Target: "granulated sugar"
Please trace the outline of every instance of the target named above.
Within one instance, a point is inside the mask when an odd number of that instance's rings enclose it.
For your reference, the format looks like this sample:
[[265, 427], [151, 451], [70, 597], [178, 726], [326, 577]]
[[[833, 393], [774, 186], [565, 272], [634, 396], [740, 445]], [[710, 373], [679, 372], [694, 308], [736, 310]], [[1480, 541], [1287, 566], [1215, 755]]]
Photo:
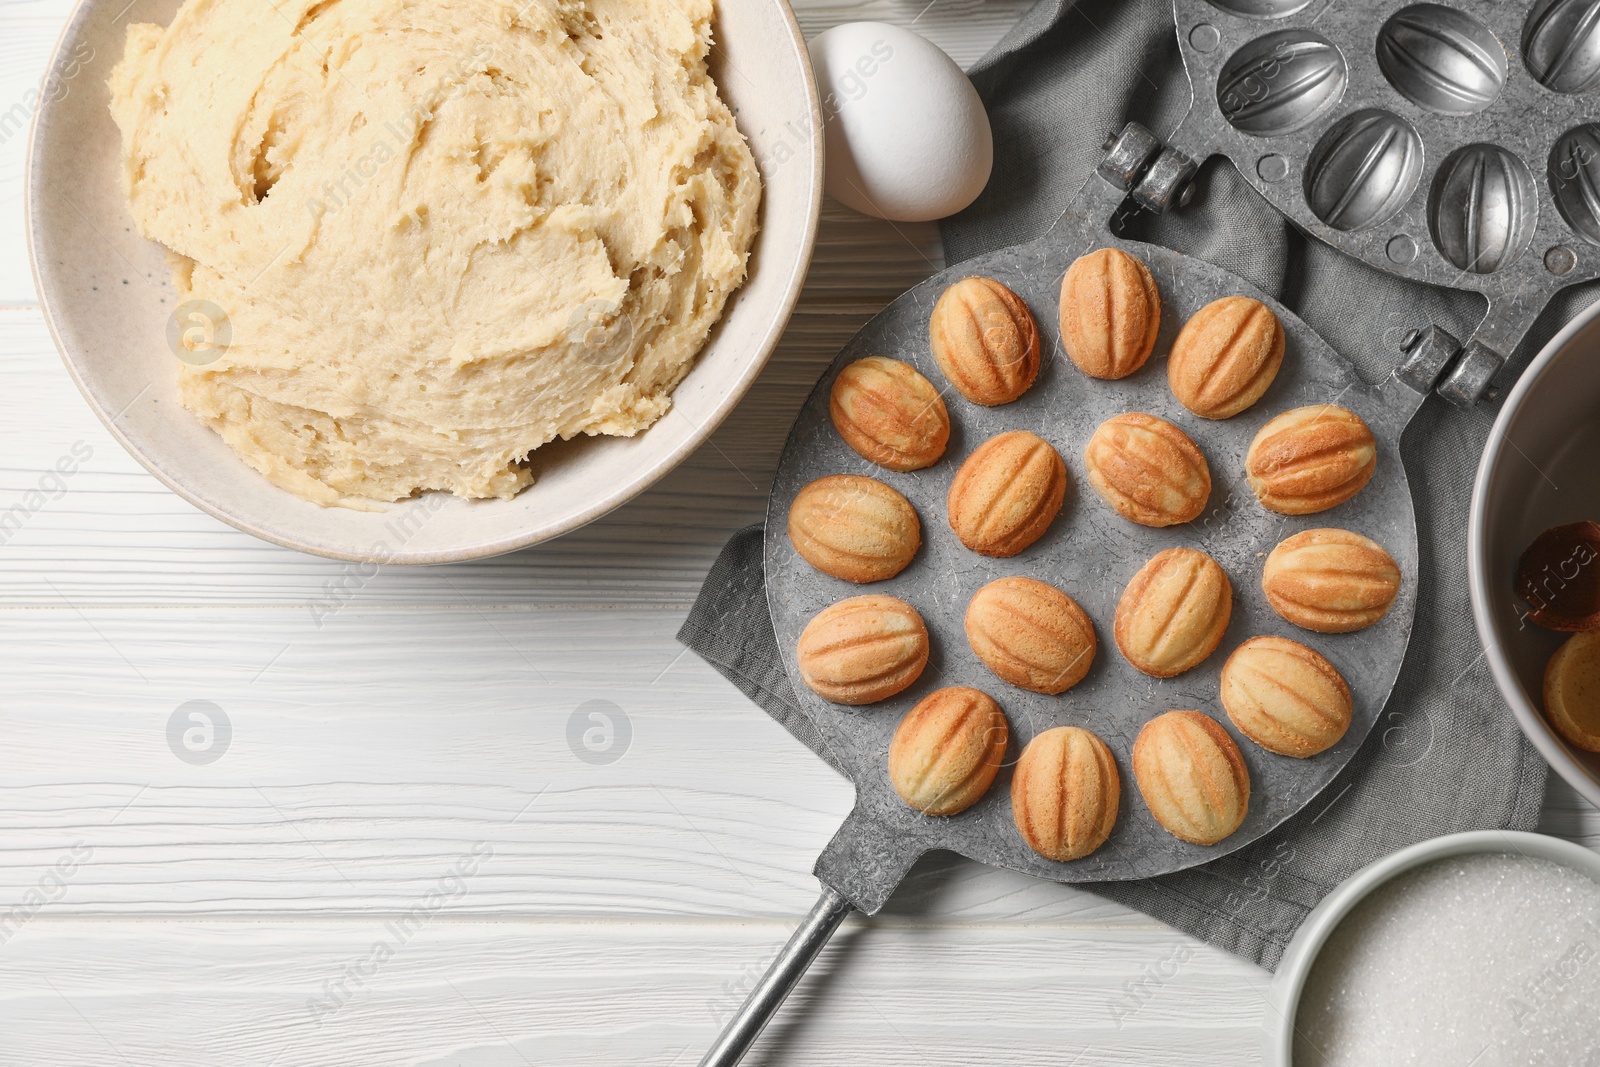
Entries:
[[1315, 962], [1296, 1015], [1295, 1067], [1388, 1067], [1394, 1065], [1497, 1067], [1600, 1065], [1600, 885], [1566, 866], [1513, 854], [1477, 854], [1438, 860], [1400, 876], [1371, 893], [1337, 926]]

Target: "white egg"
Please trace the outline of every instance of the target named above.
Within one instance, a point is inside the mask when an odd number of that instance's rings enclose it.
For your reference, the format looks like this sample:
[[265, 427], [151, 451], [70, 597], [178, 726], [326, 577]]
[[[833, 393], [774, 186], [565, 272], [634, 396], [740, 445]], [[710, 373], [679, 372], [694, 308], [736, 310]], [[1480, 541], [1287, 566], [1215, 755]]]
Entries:
[[993, 159], [992, 132], [983, 104], [961, 68], [936, 46], [909, 30], [882, 23], [860, 22], [837, 26], [816, 37], [809, 46], [825, 120], [827, 192], [848, 206], [872, 216], [901, 221], [927, 221], [953, 214], [973, 202], [988, 181]]

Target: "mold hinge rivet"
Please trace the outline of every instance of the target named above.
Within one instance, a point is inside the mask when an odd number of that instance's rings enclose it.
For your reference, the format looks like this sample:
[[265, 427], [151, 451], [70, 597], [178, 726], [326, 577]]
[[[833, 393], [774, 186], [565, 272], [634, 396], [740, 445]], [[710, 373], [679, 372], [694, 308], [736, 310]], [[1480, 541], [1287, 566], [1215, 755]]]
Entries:
[[1504, 362], [1504, 357], [1480, 341], [1474, 340], [1469, 342], [1462, 354], [1437, 387], [1438, 392], [1457, 406], [1470, 408], [1480, 400], [1494, 400], [1496, 395], [1489, 385]]
[[1162, 150], [1132, 191], [1132, 198], [1143, 207], [1161, 214], [1173, 206], [1183, 206], [1193, 194], [1193, 180], [1199, 167], [1192, 158], [1175, 148], [1167, 147]]
[[1161, 142], [1151, 131], [1136, 122], [1129, 122], [1121, 131], [1111, 134], [1103, 145], [1106, 155], [1096, 169], [1103, 178], [1122, 191], [1131, 191], [1146, 168], [1162, 149]]
[[1454, 336], [1436, 325], [1429, 325], [1423, 329], [1410, 331], [1402, 343], [1405, 358], [1397, 372], [1399, 378], [1420, 394], [1431, 390], [1447, 366], [1460, 350], [1460, 343]]

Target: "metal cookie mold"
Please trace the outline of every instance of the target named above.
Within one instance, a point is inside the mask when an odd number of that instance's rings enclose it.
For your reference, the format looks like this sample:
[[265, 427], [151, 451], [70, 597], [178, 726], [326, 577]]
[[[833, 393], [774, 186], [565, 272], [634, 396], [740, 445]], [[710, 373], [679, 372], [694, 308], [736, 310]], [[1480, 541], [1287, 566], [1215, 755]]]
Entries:
[[[1245, 846], [1313, 802], [1354, 755], [1380, 715], [1404, 658], [1416, 606], [1417, 528], [1399, 440], [1432, 382], [1395, 377], [1371, 384], [1285, 307], [1214, 265], [1162, 247], [1120, 239], [1109, 230], [1141, 188], [1152, 203], [1177, 203], [1194, 170], [1188, 157], [1132, 124], [1107, 145], [1108, 159], [1050, 229], [1029, 243], [990, 251], [933, 276], [889, 304], [846, 345], [796, 418], [773, 482], [764, 545], [765, 589], [777, 644], [791, 679], [800, 679], [797, 641], [813, 617], [848, 591], [804, 562], [784, 533], [782, 517], [819, 473], [855, 469], [863, 460], [835, 431], [828, 409], [834, 377], [866, 353], [899, 358], [937, 377], [928, 343], [930, 314], [946, 289], [965, 277], [984, 276], [1006, 286], [1033, 309], [1045, 347], [1058, 349], [1060, 278], [1085, 252], [1118, 246], [1145, 263], [1159, 293], [1163, 350], [1193, 313], [1224, 296], [1249, 293], [1278, 315], [1285, 347], [1283, 366], [1257, 407], [1224, 421], [1197, 420], [1177, 403], [1160, 368], [1146, 367], [1112, 383], [1090, 379], [1065, 360], [1051, 360], [1029, 391], [1002, 409], [956, 401], [951, 411], [963, 451], [999, 432], [1030, 427], [1074, 456], [1099, 424], [1133, 409], [1185, 423], [1213, 463], [1213, 509], [1201, 520], [1160, 529], [1132, 524], [1109, 507], [1075, 499], [1043, 536], [1019, 555], [1000, 561], [964, 549], [942, 522], [929, 522], [920, 558], [878, 590], [914, 605], [938, 640], [939, 655], [913, 687], [869, 709], [832, 704], [803, 684], [794, 685], [798, 707], [855, 788], [855, 806], [815, 864], [822, 896], [702, 1061], [702, 1067], [733, 1067], [851, 909], [876, 914], [920, 856], [934, 849], [1064, 883], [1144, 878], [1194, 867]], [[1332, 746], [1305, 760], [1281, 757], [1246, 743], [1235, 756], [1248, 768], [1251, 801], [1231, 836], [1213, 846], [1190, 843], [1163, 829], [1146, 810], [1129, 805], [1088, 851], [1041, 849], [1012, 813], [1012, 757], [989, 789], [960, 813], [932, 816], [905, 802], [885, 758], [900, 735], [899, 723], [938, 688], [969, 683], [998, 702], [1015, 740], [1008, 754], [1064, 725], [1092, 731], [1103, 754], [1126, 761], [1145, 723], [1164, 708], [1214, 708], [1223, 656], [1217, 655], [1177, 677], [1156, 682], [1118, 654], [1101, 653], [1070, 689], [1058, 696], [1003, 683], [961, 637], [970, 600], [999, 577], [1032, 576], [1056, 586], [1103, 628], [1114, 619], [1126, 579], [1170, 547], [1198, 547], [1234, 575], [1235, 600], [1224, 642], [1286, 628], [1255, 587], [1262, 557], [1289, 529], [1316, 525], [1320, 516], [1288, 518], [1237, 503], [1238, 479], [1250, 443], [1273, 412], [1334, 400], [1361, 416], [1381, 444], [1376, 474], [1359, 496], [1341, 505], [1341, 522], [1381, 540], [1404, 575], [1396, 604], [1372, 628], [1343, 636], [1328, 653], [1351, 684], [1350, 728]], [[906, 473], [883, 472], [928, 519], [944, 511], [956, 463]], [[1233, 727], [1219, 716], [1205, 720], [1234, 747]]]
[[[1185, 869], [1242, 846], [1304, 807], [1353, 755], [1376, 720], [1400, 667], [1415, 606], [1416, 524], [1398, 439], [1428, 393], [1397, 377], [1372, 385], [1288, 310], [1221, 269], [1161, 247], [1117, 239], [1106, 227], [1134, 188], [1094, 176], [1050, 231], [1027, 244], [994, 250], [937, 273], [887, 306], [844, 347], [796, 419], [773, 482], [764, 550], [767, 599], [780, 652], [791, 678], [799, 678], [798, 639], [811, 617], [856, 588], [815, 570], [794, 550], [783, 519], [801, 490], [820, 476], [858, 470], [863, 460], [834, 431], [828, 401], [835, 376], [867, 352], [903, 360], [936, 379], [940, 373], [928, 347], [930, 312], [948, 286], [973, 275], [996, 279], [1029, 304], [1046, 350], [1057, 349], [1061, 277], [1080, 256], [1099, 247], [1118, 247], [1144, 261], [1156, 283], [1162, 310], [1158, 350], [1166, 351], [1184, 321], [1219, 297], [1244, 293], [1264, 302], [1278, 317], [1286, 340], [1282, 368], [1256, 406], [1225, 421], [1200, 420], [1181, 406], [1160, 366], [1149, 365], [1113, 383], [1090, 378], [1065, 359], [1049, 362], [1030, 391], [1002, 408], [951, 400], [951, 419], [963, 453], [1001, 432], [1028, 429], [1054, 444], [1072, 467], [1070, 499], [1044, 535], [1018, 555], [998, 560], [966, 549], [943, 520], [960, 455], [907, 474], [881, 473], [923, 515], [926, 537], [916, 561], [875, 589], [916, 607], [940, 652], [914, 686], [868, 709], [836, 705], [797, 683], [798, 704], [856, 784], [855, 810], [818, 862], [817, 875], [868, 911], [874, 909], [921, 851], [944, 848], [986, 863], [1066, 882], [1126, 879]], [[1400, 601], [1376, 627], [1326, 645], [1350, 682], [1358, 712], [1340, 743], [1307, 762], [1244, 749], [1252, 784], [1249, 812], [1239, 831], [1217, 846], [1200, 846], [1176, 839], [1133, 805], [1121, 814], [1105, 848], [1067, 863], [1041, 857], [1016, 832], [1005, 777], [960, 815], [932, 819], [902, 802], [885, 772], [885, 756], [900, 718], [931, 691], [950, 684], [976, 687], [999, 701], [1020, 745], [1056, 725], [1086, 726], [1108, 744], [1125, 766], [1143, 722], [1166, 708], [1214, 708], [1223, 653], [1174, 678], [1156, 682], [1107, 646], [1077, 684], [1058, 696], [1001, 684], [963, 639], [966, 608], [975, 592], [998, 578], [1021, 575], [1056, 585], [1082, 607], [1107, 640], [1127, 580], [1160, 551], [1184, 546], [1203, 550], [1231, 575], [1235, 592], [1225, 649], [1256, 633], [1288, 633], [1259, 591], [1261, 559], [1289, 531], [1326, 525], [1326, 516], [1284, 517], [1238, 501], [1249, 444], [1273, 415], [1335, 398], [1363, 419], [1380, 442], [1378, 471], [1360, 495], [1340, 506], [1339, 523], [1373, 537], [1394, 555], [1404, 572]], [[1082, 480], [1082, 447], [1101, 423], [1134, 409], [1179, 425], [1205, 453], [1214, 479], [1208, 512], [1191, 523], [1159, 528], [1135, 525], [1099, 500]]]
[[1534, 180], [1525, 163], [1505, 149], [1493, 144], [1473, 144], [1457, 150], [1440, 166], [1431, 188], [1428, 211], [1430, 230], [1436, 247], [1455, 267], [1478, 274], [1494, 274], [1513, 262], [1527, 246], [1536, 220], [1537, 192]]
[[1540, 0], [1528, 15], [1522, 37], [1522, 47], [1528, 70], [1540, 84], [1555, 92], [1569, 94], [1586, 92], [1600, 83], [1600, 0]]
[[1352, 113], [1329, 129], [1318, 142], [1305, 167], [1304, 190], [1307, 203], [1318, 219], [1340, 231], [1366, 230], [1392, 217], [1408, 200], [1416, 186], [1423, 167], [1423, 142], [1410, 124], [1391, 112], [1374, 108]]
[[[1436, 389], [1458, 403], [1470, 404], [1510, 385], [1500, 370], [1557, 290], [1600, 277], [1600, 0], [1385, 0], [1379, 5], [1320, 3], [1268, 16], [1263, 0], [1173, 0], [1177, 42], [1195, 91], [1194, 105], [1169, 140], [1170, 146], [1198, 160], [1224, 154], [1262, 196], [1309, 234], [1385, 273], [1423, 283], [1478, 293], [1487, 302], [1485, 317], [1469, 336], [1424, 346], [1427, 366], [1445, 365]], [[1385, 323], [1397, 348], [1406, 336], [1448, 338], [1419, 307], [1415, 321]], [[1310, 67], [1336, 53], [1344, 63], [1337, 99], [1321, 80], [1301, 88]], [[1401, 362], [1419, 358], [1409, 347]]]
[[1235, 52], [1223, 68], [1216, 87], [1217, 102], [1228, 121], [1239, 130], [1259, 137], [1288, 133], [1312, 121], [1340, 100], [1347, 80], [1347, 65], [1336, 47], [1324, 37], [1310, 30], [1288, 29], [1257, 38]]
[[1506, 53], [1487, 26], [1472, 16], [1455, 9], [1432, 3], [1407, 7], [1392, 15], [1379, 31], [1375, 50], [1379, 68], [1392, 86], [1413, 103], [1442, 115], [1466, 115], [1481, 111], [1495, 100], [1505, 85], [1508, 75]]
[[1558, 210], [1567, 225], [1586, 241], [1600, 246], [1600, 125], [1586, 123], [1564, 133], [1552, 150], [1547, 166], [1549, 186]]

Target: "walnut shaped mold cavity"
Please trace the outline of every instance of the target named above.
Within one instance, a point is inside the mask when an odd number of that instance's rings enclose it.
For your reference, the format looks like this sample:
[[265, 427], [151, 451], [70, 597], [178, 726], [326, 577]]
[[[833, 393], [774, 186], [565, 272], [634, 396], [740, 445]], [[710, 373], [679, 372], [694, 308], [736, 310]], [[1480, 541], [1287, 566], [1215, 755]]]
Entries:
[[1411, 102], [1436, 114], [1456, 116], [1474, 114], [1493, 104], [1507, 81], [1508, 67], [1505, 50], [1488, 27], [1466, 12], [1436, 4], [1416, 4], [1394, 13], [1380, 29], [1375, 47], [1378, 66], [1390, 84]]
[[1567, 131], [1555, 143], [1547, 163], [1547, 178], [1556, 208], [1570, 229], [1590, 244], [1600, 245], [1600, 124], [1586, 123]]
[[1600, 84], [1600, 0], [1540, 0], [1531, 10], [1525, 22], [1521, 43], [1525, 65], [1535, 79], [1551, 91], [1567, 94], [1586, 93]]
[[1349, 114], [1330, 127], [1318, 141], [1305, 166], [1303, 191], [1308, 205], [1317, 218], [1334, 229], [1350, 232], [1365, 230], [1383, 223], [1401, 210], [1414, 191], [1423, 171], [1423, 144], [1415, 129], [1398, 115], [1380, 108], [1367, 108]]
[[1237, 50], [1221, 69], [1216, 89], [1218, 105], [1225, 119], [1240, 132], [1259, 137], [1279, 136], [1304, 127], [1338, 103], [1347, 85], [1348, 69], [1344, 57], [1332, 42], [1314, 31], [1296, 28], [1272, 32], [1249, 42]]
[[1435, 175], [1428, 205], [1429, 229], [1435, 245], [1448, 262], [1461, 270], [1482, 275], [1497, 273], [1515, 261], [1529, 245], [1537, 219], [1537, 187], [1530, 171], [1518, 156], [1497, 145], [1481, 143], [1463, 146], [1448, 157]]

